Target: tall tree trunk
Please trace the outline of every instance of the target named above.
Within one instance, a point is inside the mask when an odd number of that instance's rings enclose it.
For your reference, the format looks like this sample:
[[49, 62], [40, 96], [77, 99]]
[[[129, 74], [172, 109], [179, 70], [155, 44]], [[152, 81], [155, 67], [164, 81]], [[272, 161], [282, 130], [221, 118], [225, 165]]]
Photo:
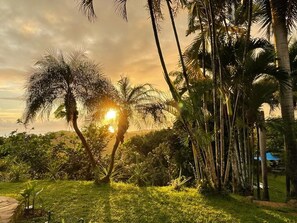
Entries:
[[[164, 77], [167, 84], [169, 88], [173, 98], [176, 102], [180, 102], [181, 99], [179, 94], [176, 90], [169, 76], [166, 66], [161, 47], [159, 39], [155, 16], [154, 11], [153, 4], [153, 0], [147, 0], [148, 4], [153, 32], [157, 49], [161, 65], [164, 73]], [[194, 136], [195, 135], [192, 131], [188, 123], [184, 118], [182, 113], [181, 116], [182, 122], [192, 140], [193, 146], [194, 144], [193, 149], [195, 149], [194, 156], [196, 156], [200, 166], [203, 173], [201, 173], [202, 177], [210, 178], [204, 173], [207, 172], [203, 167], [207, 166], [205, 165], [203, 160], [202, 155], [199, 150], [199, 146]]]
[[116, 140], [112, 150], [111, 157], [109, 168], [107, 173], [106, 176], [105, 176], [101, 179], [100, 180], [101, 183], [109, 183], [110, 181], [110, 177], [112, 173], [114, 167], [115, 159], [115, 155], [118, 148], [120, 144], [120, 141], [117, 136], [116, 139]]
[[92, 153], [90, 148], [85, 138], [82, 133], [78, 127], [77, 122], [77, 111], [76, 114], [74, 116], [72, 121], [73, 127], [76, 133], [80, 139], [85, 149], [85, 150], [89, 157], [89, 159], [91, 163], [93, 170], [96, 168], [97, 164]]
[[154, 36], [157, 49], [161, 65], [164, 73], [164, 77], [167, 84], [174, 99], [174, 100], [178, 102], [180, 99], [179, 95], [176, 90], [169, 76], [166, 66], [161, 47], [159, 39], [155, 16], [153, 6], [153, 0], [147, 0], [149, 9], [150, 15], [153, 31]]
[[221, 155], [219, 139], [220, 139], [219, 134], [219, 113], [217, 108], [218, 96], [218, 90], [217, 92], [218, 84], [218, 68], [217, 63], [219, 58], [218, 51], [216, 31], [215, 20], [214, 9], [214, 5], [212, 0], [209, 0], [208, 3], [207, 8], [208, 20], [208, 24], [210, 32], [211, 48], [211, 61], [213, 80], [214, 85], [213, 90], [213, 119], [214, 125], [213, 123], [214, 139], [214, 145], [215, 159], [213, 164], [214, 166], [215, 173], [218, 177], [217, 178], [218, 181], [215, 182], [216, 189], [221, 190], [221, 176], [220, 178], [221, 170], [220, 171], [221, 164], [220, 159]]
[[170, 0], [166, 0], [167, 5], [169, 12], [171, 22], [174, 33], [175, 38], [178, 51], [182, 68], [183, 74], [186, 84], [189, 92], [190, 90], [189, 79], [183, 57], [180, 44], [176, 27], [174, 17], [170, 3], [171, 2]]
[[103, 183], [108, 183], [110, 182], [110, 178], [114, 168], [115, 159], [115, 155], [117, 150], [119, 147], [120, 143], [123, 143], [124, 139], [124, 137], [129, 127], [128, 114], [129, 113], [125, 110], [121, 112], [120, 115], [118, 122], [118, 127], [116, 139], [115, 143], [112, 150], [111, 157], [111, 158], [108, 171], [106, 175], [99, 181]]
[[291, 183], [291, 187], [290, 191], [287, 191], [287, 197], [296, 198], [297, 196], [297, 171], [296, 167], [297, 153], [297, 148], [295, 135], [293, 127], [294, 119], [294, 113], [292, 85], [290, 62], [289, 58], [288, 47], [288, 36], [286, 24], [286, 17], [280, 14], [278, 9], [277, 4], [279, 0], [270, 0], [271, 11], [272, 17], [272, 24], [275, 41], [275, 45], [277, 57], [277, 64], [281, 70], [283, 70], [285, 73], [279, 81], [280, 89], [280, 97], [281, 111], [282, 117], [286, 131], [285, 132], [286, 170], [286, 174], [289, 179]]
[[260, 186], [260, 180], [259, 171], [260, 173], [259, 167], [260, 169], [259, 164], [259, 155], [260, 157], [259, 150], [260, 145], [259, 138], [259, 128], [258, 126], [256, 127], [257, 133], [257, 144], [256, 159], [257, 157], [256, 162], [257, 162], [256, 165], [256, 177], [257, 193], [257, 199], [259, 200], [261, 199]]
[[270, 200], [269, 199], [268, 180], [267, 175], [267, 169], [266, 150], [266, 130], [264, 126], [263, 126], [265, 121], [264, 118], [264, 113], [262, 110], [261, 115], [262, 126], [259, 127], [259, 142], [261, 161], [261, 170], [263, 189], [263, 194], [262, 199], [266, 201]]

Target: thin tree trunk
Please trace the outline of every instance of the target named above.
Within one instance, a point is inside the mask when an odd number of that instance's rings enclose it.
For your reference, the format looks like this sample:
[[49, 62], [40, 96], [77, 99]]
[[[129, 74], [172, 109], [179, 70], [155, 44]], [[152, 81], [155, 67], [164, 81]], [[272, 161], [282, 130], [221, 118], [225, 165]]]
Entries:
[[260, 144], [259, 139], [259, 128], [258, 126], [256, 127], [257, 131], [257, 144], [256, 159], [257, 157], [256, 162], [257, 160], [256, 167], [256, 180], [257, 182], [256, 181], [257, 185], [257, 199], [259, 200], [261, 199], [260, 186], [259, 167], [259, 148]]
[[116, 139], [116, 140], [112, 150], [110, 163], [108, 171], [106, 175], [106, 176], [103, 177], [100, 181], [100, 182], [105, 183], [109, 183], [110, 181], [110, 177], [112, 173], [114, 167], [115, 159], [115, 155], [118, 148], [120, 144], [120, 141], [117, 136]]
[[[259, 142], [261, 161], [261, 170], [263, 189], [263, 194], [262, 199], [266, 201], [269, 201], [269, 193], [268, 186], [267, 169], [266, 150], [266, 131], [264, 126], [261, 126], [259, 129]], [[265, 122], [264, 117], [264, 113], [262, 110], [261, 115], [262, 122]]]
[[[224, 180], [224, 184], [226, 187], [229, 178], [231, 167], [233, 164], [232, 157], [234, 154], [234, 149], [235, 131], [235, 126], [236, 116], [238, 108], [239, 97], [240, 93], [238, 89], [236, 95], [234, 109], [233, 114], [229, 114], [228, 118], [229, 128], [229, 145], [227, 153], [227, 160], [225, 169]], [[231, 170], [234, 171], [234, 169]], [[232, 121], [231, 119], [232, 116]], [[232, 178], [234, 175], [233, 173], [233, 175]]]
[[[180, 100], [180, 96], [178, 92], [176, 90], [169, 76], [166, 66], [161, 47], [158, 34], [158, 31], [155, 18], [153, 6], [153, 0], [147, 0], [148, 4], [153, 32], [157, 49], [161, 65], [164, 73], [164, 77], [166, 82], [169, 87], [171, 93], [175, 102], [179, 102]], [[200, 153], [198, 144], [195, 138], [193, 133], [187, 123], [183, 117], [181, 113], [181, 117], [184, 127], [186, 128], [189, 135], [193, 142], [194, 146], [194, 148], [196, 151], [199, 164], [202, 169], [203, 173], [201, 173], [202, 177], [206, 177], [208, 180], [209, 176], [204, 173], [208, 172], [202, 167], [206, 166], [203, 161], [202, 154]]]
[[166, 66], [162, 51], [159, 39], [157, 26], [156, 23], [153, 6], [153, 0], [147, 0], [149, 9], [150, 15], [153, 31], [154, 36], [157, 49], [160, 61], [164, 74], [165, 80], [175, 101], [178, 102], [180, 97], [179, 96], [169, 76]]
[[250, 130], [251, 132], [251, 154], [250, 161], [251, 165], [249, 166], [251, 166], [250, 171], [250, 175], [251, 187], [251, 191], [254, 192], [254, 167], [255, 161], [254, 157], [255, 151], [255, 138], [254, 129], [254, 125], [253, 125]]
[[[218, 96], [217, 89], [218, 85], [217, 64], [217, 60], [216, 60], [218, 56], [217, 54], [216, 33], [215, 21], [213, 4], [212, 0], [209, 0], [207, 8], [208, 18], [208, 23], [210, 32], [211, 46], [211, 56], [212, 54], [211, 62], [214, 86], [213, 87], [213, 110], [214, 130], [214, 135], [215, 159], [213, 164], [215, 168], [216, 174], [218, 177], [220, 174], [220, 156], [219, 135], [218, 131], [219, 123], [219, 118], [217, 106], [217, 100]], [[215, 183], [218, 190], [221, 190], [221, 186], [220, 182], [216, 181]], [[216, 178], [220, 180], [220, 177]]]
[[77, 122], [77, 115], [74, 115], [72, 123], [73, 125], [73, 127], [76, 133], [80, 139], [85, 149], [85, 150], [89, 157], [89, 159], [91, 163], [93, 170], [96, 168], [97, 164], [92, 153], [88, 144], [85, 138], [82, 133], [78, 127]]
[[169, 12], [170, 17], [172, 26], [173, 29], [176, 42], [176, 43], [178, 50], [179, 55], [183, 73], [183, 75], [189, 92], [190, 90], [189, 79], [183, 57], [180, 44], [176, 27], [172, 10], [170, 3], [170, 0], [166, 0], [167, 5]]
[[129, 127], [128, 112], [125, 110], [120, 113], [118, 123], [118, 127], [115, 144], [114, 143], [113, 149], [111, 154], [111, 158], [109, 168], [107, 173], [106, 176], [101, 179], [100, 182], [104, 183], [108, 183], [110, 182], [110, 178], [114, 168], [115, 159], [115, 155], [117, 150], [119, 147], [120, 143], [123, 143], [124, 139], [124, 137]]
[[[293, 93], [292, 90], [292, 81], [290, 73], [291, 72], [289, 56], [288, 49], [288, 37], [286, 23], [286, 18], [278, 13], [279, 9], [276, 7], [278, 0], [270, 0], [271, 11], [273, 20], [272, 25], [274, 33], [275, 43], [277, 58], [277, 64], [285, 73], [282, 78], [279, 82], [280, 86], [280, 97], [281, 111], [282, 117], [286, 131], [285, 132], [286, 169], [286, 176], [290, 179], [292, 188], [291, 186], [290, 192], [287, 190], [287, 197], [296, 198], [297, 196], [297, 171], [296, 166], [297, 154], [297, 150], [296, 139], [293, 127], [294, 119]], [[286, 186], [289, 188], [289, 185]]]
[[199, 163], [197, 157], [198, 157], [197, 150], [195, 147], [195, 146], [191, 141], [191, 146], [193, 154], [194, 161], [195, 177], [199, 183], [200, 179], [201, 181], [203, 176], [201, 172]]

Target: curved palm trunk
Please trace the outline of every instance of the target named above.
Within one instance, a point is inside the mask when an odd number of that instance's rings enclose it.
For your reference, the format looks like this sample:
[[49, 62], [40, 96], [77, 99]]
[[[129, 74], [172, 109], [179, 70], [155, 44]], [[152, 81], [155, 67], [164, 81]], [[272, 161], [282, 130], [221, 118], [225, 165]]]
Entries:
[[71, 90], [70, 86], [70, 82], [71, 81], [67, 80], [68, 87], [68, 91], [65, 97], [65, 104], [67, 116], [67, 121], [71, 121], [74, 129], [76, 133], [81, 141], [85, 150], [89, 157], [93, 170], [95, 170], [95, 169], [97, 165], [95, 159], [87, 142], [85, 138], [79, 128], [77, 122], [78, 117], [77, 104], [73, 93]]
[[105, 177], [103, 177], [99, 182], [106, 183], [110, 182], [110, 178], [114, 168], [115, 159], [115, 155], [117, 150], [119, 147], [120, 143], [123, 143], [124, 139], [124, 136], [127, 131], [129, 127], [128, 114], [125, 110], [121, 115], [118, 122], [118, 129], [115, 143], [112, 150], [110, 163], [108, 171]]
[[[278, 12], [278, 8], [276, 7], [278, 0], [270, 0], [270, 3], [272, 15], [272, 25], [274, 33], [276, 53], [277, 53], [277, 64], [285, 73], [284, 77], [279, 81], [280, 89], [280, 96], [281, 112], [286, 131], [285, 134], [286, 165], [286, 175], [289, 180], [287, 180], [287, 197], [297, 197], [297, 171], [296, 167], [297, 153], [297, 149], [296, 140], [293, 127], [294, 119], [293, 93], [292, 90], [292, 81], [290, 73], [291, 72], [289, 56], [288, 49], [288, 37], [286, 25], [286, 20], [285, 16], [281, 16]], [[291, 188], [288, 182], [291, 182]]]
[[83, 145], [85, 149], [87, 154], [88, 154], [91, 164], [93, 168], [94, 169], [95, 169], [97, 165], [93, 155], [89, 146], [85, 138], [82, 133], [79, 129], [77, 123], [77, 118], [75, 114], [75, 117], [74, 117], [72, 122], [74, 130], [78, 136]]
[[153, 31], [154, 36], [156, 45], [157, 48], [160, 61], [164, 74], [165, 80], [169, 87], [171, 93], [175, 101], [179, 101], [179, 96], [171, 80], [170, 79], [166, 66], [162, 51], [158, 35], [158, 31], [155, 18], [153, 6], [153, 0], [147, 0], [149, 9], [150, 15]]
[[120, 141], [118, 137], [116, 137], [116, 140], [112, 150], [111, 157], [111, 159], [108, 171], [106, 175], [106, 176], [103, 177], [100, 181], [100, 182], [104, 183], [108, 183], [110, 182], [110, 178], [114, 167], [115, 157], [116, 152], [119, 146], [121, 141]]
[[84, 147], [86, 152], [88, 155], [93, 169], [95, 169], [97, 165], [93, 155], [88, 144], [87, 143], [85, 138], [82, 133], [78, 127], [77, 122], [77, 114], [75, 114], [72, 121], [73, 127], [76, 133], [80, 139]]

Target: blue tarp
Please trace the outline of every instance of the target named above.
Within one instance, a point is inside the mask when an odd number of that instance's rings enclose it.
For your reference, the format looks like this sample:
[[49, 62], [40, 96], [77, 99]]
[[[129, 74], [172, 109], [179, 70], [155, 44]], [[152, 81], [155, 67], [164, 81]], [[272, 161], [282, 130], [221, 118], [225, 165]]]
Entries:
[[[279, 158], [278, 157], [273, 155], [269, 152], [267, 152], [266, 155], [266, 159], [269, 161], [277, 161], [281, 159]], [[256, 160], [257, 158], [255, 155], [254, 159]], [[261, 158], [259, 155], [259, 159], [261, 162]]]

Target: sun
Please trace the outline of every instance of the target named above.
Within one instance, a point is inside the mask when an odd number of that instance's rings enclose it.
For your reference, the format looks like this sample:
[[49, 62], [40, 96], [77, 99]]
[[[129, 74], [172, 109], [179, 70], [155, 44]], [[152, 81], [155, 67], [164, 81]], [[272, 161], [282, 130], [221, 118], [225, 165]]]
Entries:
[[115, 131], [114, 127], [110, 125], [108, 128], [108, 131], [111, 133], [115, 133]]
[[117, 114], [116, 110], [112, 109], [109, 109], [105, 115], [105, 120], [114, 120], [116, 118]]

